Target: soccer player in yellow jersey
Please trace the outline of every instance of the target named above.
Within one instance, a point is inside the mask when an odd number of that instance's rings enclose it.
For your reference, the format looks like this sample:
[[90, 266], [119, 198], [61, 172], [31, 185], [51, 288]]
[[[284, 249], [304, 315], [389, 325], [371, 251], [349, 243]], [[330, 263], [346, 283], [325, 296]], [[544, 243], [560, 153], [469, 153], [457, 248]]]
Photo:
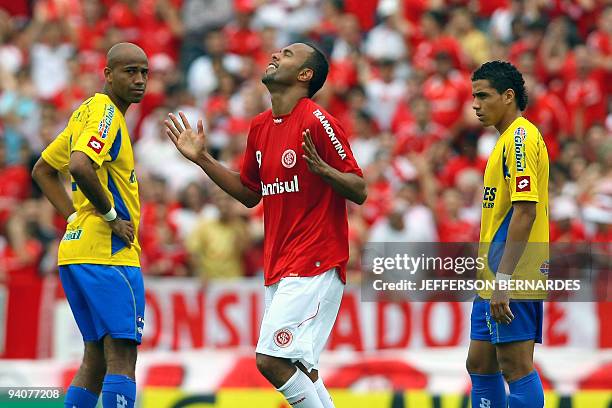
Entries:
[[[548, 180], [549, 164], [547, 151], [541, 135], [537, 128], [521, 115], [527, 104], [527, 96], [522, 75], [511, 63], [493, 60], [484, 64], [472, 74], [473, 107], [479, 120], [485, 127], [492, 126], [501, 134], [488, 160], [485, 171], [480, 240], [480, 256], [486, 256], [485, 269], [480, 271], [481, 277], [514, 283], [526, 279], [537, 281], [545, 279], [548, 272]], [[473, 304], [471, 319], [471, 339], [466, 366], [472, 380], [472, 408], [541, 408], [545, 405], [541, 381], [533, 365], [534, 343], [542, 342], [542, 303], [545, 293], [520, 291], [507, 292], [497, 289], [492, 292], [482, 292]], [[506, 396], [504, 378], [509, 383], [510, 396]]]
[[[148, 60], [142, 49], [132, 43], [120, 43], [113, 46], [107, 54], [104, 91], [86, 100], [72, 115], [67, 126], [43, 152], [33, 171], [33, 176], [45, 195], [68, 222], [66, 232], [60, 243], [58, 261], [62, 285], [85, 344], [83, 361], [68, 390], [65, 399], [65, 407], [95, 408], [101, 391], [103, 407], [133, 408], [136, 393], [135, 370], [137, 347], [141, 340], [144, 323], [144, 289], [139, 260], [140, 248], [137, 237], [140, 208], [132, 147], [124, 116], [130, 104], [141, 102], [146, 87], [148, 72]], [[59, 177], [59, 172], [70, 173], [72, 184], [72, 201], [64, 189]]]

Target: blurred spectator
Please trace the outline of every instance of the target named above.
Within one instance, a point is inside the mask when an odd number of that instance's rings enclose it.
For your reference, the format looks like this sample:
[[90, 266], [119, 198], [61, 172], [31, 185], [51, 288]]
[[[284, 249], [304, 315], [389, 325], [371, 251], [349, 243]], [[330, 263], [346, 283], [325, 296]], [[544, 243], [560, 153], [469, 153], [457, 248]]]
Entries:
[[365, 51], [368, 57], [374, 60], [387, 60], [396, 62], [406, 56], [406, 50], [399, 14], [399, 2], [395, 1], [380, 1], [378, 8], [378, 14], [381, 18], [382, 22], [371, 30], [368, 35], [365, 45]]
[[393, 151], [394, 155], [404, 155], [410, 152], [421, 153], [429, 149], [432, 145], [441, 141], [447, 138], [448, 132], [442, 126], [431, 120], [431, 105], [427, 99], [421, 98], [415, 98], [412, 102], [410, 111], [414, 117], [399, 116], [400, 108], [396, 112], [392, 129], [396, 136], [396, 142]]
[[189, 67], [187, 74], [187, 85], [190, 92], [196, 97], [199, 104], [203, 103], [207, 99], [211, 92], [219, 86], [218, 77], [219, 73], [224, 70], [229, 72], [236, 73], [241, 69], [241, 59], [236, 55], [227, 53], [227, 40], [222, 31], [217, 28], [208, 32], [205, 37], [204, 46], [207, 53], [199, 57], [193, 61]]
[[550, 202], [551, 204], [550, 242], [563, 242], [572, 243], [583, 242], [586, 236], [583, 225], [579, 222], [580, 216], [580, 212], [573, 198], [568, 196], [554, 196]]
[[36, 7], [33, 21], [27, 30], [28, 36], [31, 46], [30, 53], [33, 84], [38, 96], [44, 99], [53, 97], [63, 90], [69, 82], [69, 76], [68, 61], [76, 50], [71, 40], [72, 31], [65, 18], [52, 19], [43, 2], [39, 2]]
[[365, 110], [360, 110], [354, 113], [354, 123], [352, 135], [351, 148], [358, 163], [361, 168], [367, 168], [375, 159], [379, 146], [377, 127], [372, 118]]
[[225, 279], [238, 278], [244, 276], [243, 256], [249, 245], [250, 240], [246, 223], [238, 214], [237, 209], [238, 203], [221, 190], [217, 190], [212, 198], [219, 211], [218, 218], [205, 218], [200, 220], [186, 241], [192, 264], [194, 269], [204, 282], [213, 279]]
[[474, 69], [490, 59], [489, 53], [490, 45], [486, 35], [475, 27], [473, 16], [467, 8], [460, 7], [454, 10], [451, 14], [451, 19], [449, 23], [449, 31], [459, 42], [461, 46], [463, 54], [467, 60], [468, 65]]
[[330, 55], [332, 62], [335, 61], [347, 59], [355, 54], [360, 54], [362, 50], [362, 35], [357, 18], [352, 14], [345, 14], [340, 17], [338, 24], [338, 32], [332, 47], [331, 55]]
[[568, 110], [572, 112], [570, 119], [569, 128], [575, 137], [582, 139], [585, 135], [586, 131], [594, 124], [603, 124], [606, 116], [607, 102], [607, 97], [604, 85], [605, 78], [604, 71], [594, 66], [593, 57], [589, 48], [583, 45], [578, 45], [573, 52], [573, 58], [568, 59], [565, 71], [565, 81], [566, 85], [565, 98]]
[[19, 207], [21, 201], [26, 200], [30, 193], [31, 180], [29, 170], [22, 164], [18, 163], [10, 165], [6, 160], [6, 149], [4, 141], [0, 140], [0, 225], [4, 225], [8, 220], [12, 211]]
[[142, 269], [146, 274], [161, 276], [182, 276], [188, 274], [187, 263], [187, 253], [177, 235], [176, 227], [170, 222], [171, 209], [175, 204], [171, 201], [167, 192], [166, 180], [158, 175], [153, 177], [141, 179], [142, 185], [147, 187], [142, 188], [142, 199], [141, 217], [139, 231], [139, 240], [142, 248], [141, 259]]
[[431, 105], [431, 117], [434, 122], [454, 133], [460, 130], [463, 125], [462, 120], [463, 113], [466, 105], [471, 99], [471, 84], [465, 74], [455, 69], [451, 55], [443, 51], [435, 54], [435, 72], [427, 79], [423, 85], [423, 97], [430, 101]]
[[191, 233], [195, 227], [198, 219], [203, 218], [213, 218], [218, 216], [218, 209], [213, 205], [207, 205], [207, 191], [202, 183], [191, 182], [179, 192], [178, 199], [179, 206], [171, 211], [169, 215], [170, 222], [175, 228], [180, 239], [185, 240]]
[[412, 56], [412, 65], [428, 74], [435, 70], [435, 65], [434, 60], [437, 55], [443, 53], [451, 60], [451, 67], [458, 69], [463, 69], [464, 65], [461, 47], [458, 40], [449, 35], [445, 34], [444, 29], [447, 22], [447, 18], [446, 14], [438, 10], [429, 10], [421, 17], [420, 31], [412, 37], [414, 52]]
[[164, 131], [163, 121], [166, 117], [169, 111], [166, 107], [161, 107], [153, 111], [151, 115], [144, 120], [143, 126], [142, 139], [134, 146], [134, 153], [138, 168], [144, 170], [149, 174], [158, 176], [168, 181], [168, 186], [171, 191], [175, 192], [186, 186], [189, 182], [202, 179], [201, 171], [196, 165], [185, 160], [175, 147]]
[[259, 32], [251, 28], [252, 22], [252, 18], [256, 9], [255, 0], [234, 0], [235, 20], [224, 27], [223, 31], [228, 41], [228, 52], [239, 55], [246, 55], [258, 52], [261, 46], [261, 38]]
[[402, 80], [395, 78], [395, 62], [391, 59], [382, 59], [378, 61], [378, 76], [368, 81], [365, 88], [369, 103], [369, 110], [374, 116], [378, 125], [381, 130], [390, 130], [392, 117], [399, 102], [405, 93], [405, 84]]

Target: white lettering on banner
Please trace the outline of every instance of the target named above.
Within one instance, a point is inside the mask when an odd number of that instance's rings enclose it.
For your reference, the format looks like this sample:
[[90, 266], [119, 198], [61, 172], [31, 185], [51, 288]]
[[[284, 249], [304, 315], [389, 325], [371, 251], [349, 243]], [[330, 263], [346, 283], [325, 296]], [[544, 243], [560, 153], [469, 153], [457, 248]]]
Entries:
[[[146, 293], [146, 311], [142, 350], [179, 350], [202, 349], [214, 350], [241, 347], [252, 349], [257, 343], [263, 310], [263, 287], [258, 279], [213, 283], [203, 290], [196, 279], [182, 278], [166, 278], [157, 280], [147, 279], [145, 283]], [[441, 347], [463, 347], [468, 345], [471, 303], [411, 302], [360, 302], [360, 287], [348, 285], [345, 290], [342, 304], [328, 343], [328, 350], [345, 350], [370, 351], [392, 349], [423, 349]], [[579, 346], [597, 349], [600, 339], [599, 334], [604, 323], [598, 316], [597, 303], [565, 303], [545, 302], [544, 341], [547, 346]], [[55, 345], [55, 356], [72, 357], [82, 354], [82, 344], [71, 340], [78, 337], [78, 330], [66, 301], [62, 300], [58, 305], [66, 304], [65, 313], [55, 315], [55, 336], [53, 340], [41, 339]], [[74, 326], [74, 331], [66, 330], [67, 326]], [[11, 312], [6, 315], [11, 321]]]
[[347, 157], [343, 147], [341, 143], [337, 138], [333, 128], [321, 111], [317, 109], [313, 113], [316, 118], [320, 121], [323, 127], [334, 147], [343, 161]]

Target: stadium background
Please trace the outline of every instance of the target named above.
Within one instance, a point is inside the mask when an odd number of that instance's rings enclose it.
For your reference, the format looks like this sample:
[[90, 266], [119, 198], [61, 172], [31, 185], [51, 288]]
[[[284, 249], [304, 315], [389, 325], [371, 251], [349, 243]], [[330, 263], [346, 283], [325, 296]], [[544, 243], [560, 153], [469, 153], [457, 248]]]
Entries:
[[[56, 249], [65, 225], [32, 182], [29, 173], [40, 152], [64, 126], [72, 110], [85, 98], [101, 89], [105, 52], [114, 42], [134, 41], [149, 55], [150, 77], [145, 100], [129, 109], [127, 117], [135, 147], [142, 202], [142, 261], [147, 287], [147, 310], [144, 342], [139, 359], [138, 380], [141, 407], [284, 407], [281, 399], [255, 370], [253, 351], [261, 314], [262, 210], [246, 210], [213, 187], [197, 168], [181, 158], [162, 131], [164, 114], [182, 109], [193, 122], [203, 116], [212, 151], [229, 166], [239, 169], [250, 118], [270, 106], [260, 77], [271, 53], [288, 43], [306, 39], [318, 43], [330, 57], [331, 73], [315, 100], [341, 120], [369, 186], [369, 198], [363, 206], [349, 205], [351, 258], [347, 294], [320, 371], [335, 398], [337, 407], [466, 407], [470, 381], [464, 370], [470, 305], [458, 303], [363, 303], [359, 291], [361, 249], [367, 241], [462, 242], [478, 240], [483, 166], [497, 136], [479, 126], [471, 110], [470, 71], [488, 59], [512, 60], [525, 75], [530, 101], [525, 115], [541, 129], [551, 157], [550, 188], [551, 242], [594, 242], [612, 256], [612, 2], [599, 0], [159, 0], [0, 0], [0, 358], [0, 386], [67, 386], [80, 361], [81, 341], [57, 279]], [[610, 303], [551, 303], [546, 306], [545, 345], [536, 349], [536, 361], [547, 390], [547, 407], [609, 407], [612, 402], [612, 308]]]

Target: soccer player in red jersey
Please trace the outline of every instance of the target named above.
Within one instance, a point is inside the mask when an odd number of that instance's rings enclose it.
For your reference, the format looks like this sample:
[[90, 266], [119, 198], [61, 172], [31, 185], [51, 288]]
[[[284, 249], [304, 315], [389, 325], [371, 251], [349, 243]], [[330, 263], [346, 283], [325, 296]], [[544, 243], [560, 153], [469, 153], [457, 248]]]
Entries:
[[334, 406], [318, 374], [318, 359], [331, 331], [338, 312], [346, 277], [345, 269], [348, 258], [348, 227], [345, 198], [362, 205], [368, 195], [363, 175], [354, 158], [343, 129], [336, 119], [310, 99], [324, 84], [328, 71], [328, 59], [316, 48], [310, 44], [294, 43], [273, 54], [262, 79], [271, 94], [272, 108], [256, 116], [251, 123], [243, 165], [240, 173], [229, 170], [213, 158], [207, 150], [202, 121], [198, 121], [196, 130], [192, 129], [183, 113], [179, 112], [180, 119], [171, 113], [166, 121], [167, 134], [185, 157], [199, 165], [216, 184], [247, 207], [253, 207], [263, 198], [265, 235], [264, 240], [265, 310], [256, 351], [257, 368], [285, 397], [290, 405], [305, 408], [329, 408]]

